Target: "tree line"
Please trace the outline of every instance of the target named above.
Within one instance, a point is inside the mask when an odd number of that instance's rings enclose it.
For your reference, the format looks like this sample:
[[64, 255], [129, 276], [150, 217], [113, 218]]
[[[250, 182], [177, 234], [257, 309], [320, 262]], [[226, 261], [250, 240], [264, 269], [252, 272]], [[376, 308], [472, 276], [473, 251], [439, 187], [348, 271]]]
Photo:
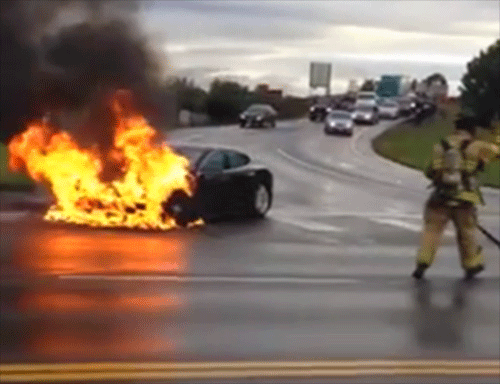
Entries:
[[207, 114], [213, 123], [229, 123], [236, 122], [240, 113], [251, 105], [264, 103], [272, 105], [278, 112], [280, 118], [294, 118], [304, 116], [307, 112], [309, 101], [304, 98], [290, 96], [280, 97], [271, 97], [260, 93], [256, 90], [250, 90], [248, 86], [243, 85], [233, 81], [228, 81], [216, 78], [211, 82], [208, 92], [195, 85], [194, 81], [186, 78], [179, 79], [178, 78], [170, 81], [167, 88], [176, 95], [177, 107], [178, 112], [182, 109], [197, 113]]
[[[180, 108], [208, 114], [213, 122], [222, 123], [235, 121], [241, 111], [254, 102], [271, 102], [244, 86], [232, 81], [214, 80], [207, 92], [186, 79], [165, 79], [162, 66], [166, 60], [152, 46], [145, 35], [141, 33], [137, 19], [138, 1], [90, 0], [3, 0], [0, 13], [1, 47], [0, 86], [1, 90], [0, 111], [0, 141], [6, 141], [14, 134], [22, 130], [30, 119], [42, 117], [47, 111], [75, 116], [74, 111], [91, 111], [88, 124], [80, 129], [83, 136], [99, 135], [111, 127], [109, 111], [102, 107], [103, 101], [117, 88], [129, 88], [138, 96], [140, 108], [154, 125], [165, 127], [174, 125]], [[285, 97], [271, 101], [282, 117], [295, 117], [306, 113], [307, 101], [299, 98]], [[81, 19], [69, 25], [58, 25], [58, 14], [69, 12], [80, 15]]]

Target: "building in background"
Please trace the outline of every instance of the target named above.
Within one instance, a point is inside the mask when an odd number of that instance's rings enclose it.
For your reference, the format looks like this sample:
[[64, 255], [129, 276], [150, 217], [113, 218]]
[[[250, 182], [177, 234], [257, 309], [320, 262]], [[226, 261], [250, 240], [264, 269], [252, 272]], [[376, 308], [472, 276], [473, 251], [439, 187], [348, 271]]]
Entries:
[[355, 79], [350, 79], [348, 85], [347, 92], [346, 92], [348, 96], [355, 96], [359, 90], [360, 88], [360, 87], [357, 80]]
[[255, 89], [255, 92], [259, 98], [266, 102], [270, 102], [277, 101], [281, 100], [283, 96], [283, 90], [281, 89], [270, 89], [269, 84], [258, 84]]

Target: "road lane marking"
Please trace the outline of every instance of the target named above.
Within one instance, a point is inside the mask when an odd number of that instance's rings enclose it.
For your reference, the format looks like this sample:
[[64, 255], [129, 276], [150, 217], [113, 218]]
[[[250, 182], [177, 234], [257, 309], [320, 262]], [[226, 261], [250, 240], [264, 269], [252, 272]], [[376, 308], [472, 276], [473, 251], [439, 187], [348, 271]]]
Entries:
[[[422, 224], [415, 224], [409, 223], [401, 220], [387, 219], [383, 219], [373, 218], [369, 220], [380, 224], [384, 224], [406, 229], [413, 232], [421, 232], [423, 227]], [[445, 236], [450, 237], [454, 237], [454, 233], [448, 230], [447, 229], [444, 233]]]
[[[278, 148], [277, 151], [279, 154], [291, 161], [297, 163], [306, 168], [312, 169], [316, 171], [319, 171], [323, 172], [327, 171], [323, 169], [315, 166], [309, 163], [290, 155], [286, 152], [280, 148]], [[331, 172], [326, 172], [329, 173]]]
[[341, 167], [345, 169], [353, 169], [357, 167], [353, 165], [348, 163], [342, 162], [338, 165]]
[[310, 220], [305, 220], [297, 218], [291, 217], [284, 217], [284, 215], [280, 215], [275, 213], [271, 211], [269, 214], [270, 218], [281, 223], [291, 225], [308, 231], [315, 232], [336, 232], [338, 233], [346, 231], [346, 228], [338, 227]]
[[359, 283], [360, 280], [344, 278], [310, 278], [300, 277], [260, 276], [193, 276], [157, 275], [59, 275], [58, 278], [64, 280], [122, 281], [154, 281], [184, 283], [222, 283], [245, 284], [281, 284], [318, 285], [349, 284]]
[[[349, 173], [345, 167], [345, 171], [337, 169], [325, 164], [323, 167], [315, 165], [297, 158], [289, 154], [280, 148], [278, 148], [277, 151], [280, 155], [284, 157], [290, 161], [300, 165], [303, 167], [328, 176], [337, 177], [343, 173], [343, 175], [360, 179], [371, 182], [380, 183], [388, 186], [401, 188], [410, 192], [415, 193], [421, 191], [402, 185], [404, 184], [395, 183], [391, 180], [381, 179], [380, 177], [376, 178], [371, 175], [370, 176], [360, 173]], [[329, 170], [328, 167], [332, 167]]]
[[187, 379], [227, 379], [272, 378], [348, 377], [419, 376], [480, 376], [485, 377], [496, 376], [500, 375], [500, 362], [496, 360], [475, 360], [465, 361], [441, 360], [437, 361], [425, 360], [389, 361], [373, 360], [349, 361], [251, 362], [224, 362], [164, 363], [160, 362], [150, 363], [146, 362], [138, 363], [84, 363], [50, 364], [0, 364], [0, 382], [45, 382], [49, 381], [58, 382], [81, 381], [134, 380], [160, 379], [164, 380]]
[[367, 131], [367, 127], [364, 127], [356, 132], [354, 136], [350, 142], [350, 147], [352, 151], [353, 152], [357, 155], [359, 160], [363, 163], [366, 164], [363, 158], [367, 157], [362, 154], [362, 153], [358, 151], [356, 146], [358, 141], [361, 137]]
[[409, 223], [401, 220], [389, 219], [383, 219], [373, 218], [369, 220], [371, 221], [380, 224], [390, 225], [393, 226], [409, 230], [415, 232], [421, 232], [422, 228], [421, 224], [418, 225]]
[[[422, 219], [422, 213], [407, 213], [385, 212], [367, 212], [345, 211], [323, 211], [312, 214], [310, 209], [305, 209], [301, 210], [297, 209], [291, 210], [293, 209], [286, 208], [281, 210], [287, 213], [291, 212], [295, 215], [299, 215], [307, 217], [344, 217], [369, 218], [379, 217], [382, 218], [397, 218], [418, 219]], [[275, 208], [270, 212], [279, 212], [279, 210]], [[495, 217], [499, 217], [496, 215], [490, 215]]]

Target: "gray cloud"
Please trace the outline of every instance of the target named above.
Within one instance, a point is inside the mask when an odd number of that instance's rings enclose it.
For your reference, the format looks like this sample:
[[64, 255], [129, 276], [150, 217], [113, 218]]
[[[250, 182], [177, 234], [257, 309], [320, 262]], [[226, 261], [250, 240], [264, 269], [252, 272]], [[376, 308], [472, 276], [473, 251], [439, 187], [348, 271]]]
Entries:
[[477, 34], [482, 35], [481, 32], [470, 29], [454, 27], [449, 21], [460, 21], [477, 20], [498, 23], [500, 8], [499, 2], [493, 0], [447, 1], [414, 0], [410, 1], [378, 0], [363, 0], [347, 1], [338, 0], [334, 1], [279, 1], [161, 1], [150, 5], [149, 11], [174, 13], [195, 15], [199, 18], [211, 18], [221, 19], [225, 21], [250, 19], [257, 24], [261, 21], [265, 24], [271, 20], [280, 23], [280, 27], [287, 27], [286, 22], [313, 24], [317, 28], [326, 25], [358, 25], [392, 29], [398, 31], [407, 31], [440, 33]]
[[[405, 72], [419, 78], [439, 69], [452, 81], [458, 81], [465, 69], [465, 63], [481, 50], [493, 42], [498, 35], [500, 4], [496, 1], [355, 1], [163, 1], [143, 3], [143, 24], [148, 30], [165, 36], [166, 49], [176, 72], [188, 73], [201, 83], [207, 84], [215, 74], [252, 84], [259, 81], [267, 81], [273, 86], [284, 85], [291, 89], [307, 92], [307, 75], [310, 60], [322, 60], [333, 63], [338, 84], [346, 78], [374, 76], [389, 72]], [[206, 67], [215, 69], [207, 72]]]

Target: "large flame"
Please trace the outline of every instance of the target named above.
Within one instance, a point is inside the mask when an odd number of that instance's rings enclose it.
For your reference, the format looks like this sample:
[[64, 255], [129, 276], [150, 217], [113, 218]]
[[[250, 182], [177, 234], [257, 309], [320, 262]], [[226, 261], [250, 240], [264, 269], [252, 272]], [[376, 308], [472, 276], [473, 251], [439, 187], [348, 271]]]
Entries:
[[[44, 218], [50, 221], [62, 221], [99, 227], [121, 227], [165, 230], [176, 226], [175, 220], [164, 212], [162, 205], [175, 190], [182, 190], [188, 197], [193, 195], [193, 181], [189, 171], [189, 161], [176, 153], [165, 144], [158, 145], [153, 142], [156, 132], [148, 123], [145, 118], [124, 102], [120, 95], [130, 95], [125, 91], [119, 91], [114, 95], [111, 104], [115, 120], [113, 147], [103, 157], [98, 147], [86, 148], [80, 147], [67, 131], [59, 131], [47, 121], [37, 121], [30, 123], [24, 132], [14, 137], [9, 144], [9, 166], [11, 170], [25, 172], [36, 181], [48, 184], [56, 200], [56, 204], [50, 207]], [[102, 173], [110, 163], [119, 171], [111, 181], [103, 181]]]

